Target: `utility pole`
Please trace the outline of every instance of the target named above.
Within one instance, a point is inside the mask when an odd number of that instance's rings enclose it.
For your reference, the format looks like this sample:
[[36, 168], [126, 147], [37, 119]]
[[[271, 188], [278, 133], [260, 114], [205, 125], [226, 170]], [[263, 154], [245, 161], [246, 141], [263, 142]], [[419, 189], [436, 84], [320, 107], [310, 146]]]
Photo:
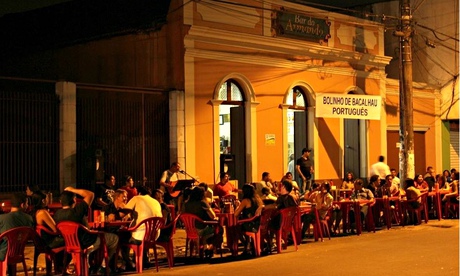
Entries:
[[399, 169], [400, 171], [401, 187], [405, 189], [404, 180], [407, 178], [413, 178], [415, 174], [414, 169], [414, 144], [413, 121], [413, 106], [412, 99], [413, 95], [412, 80], [412, 37], [413, 33], [412, 24], [412, 17], [410, 7], [410, 0], [400, 0], [401, 15], [399, 29], [393, 33], [395, 36], [399, 37], [400, 51], [400, 79], [399, 83], [400, 105], [400, 128], [399, 132], [400, 138], [400, 152], [399, 156], [400, 162]]

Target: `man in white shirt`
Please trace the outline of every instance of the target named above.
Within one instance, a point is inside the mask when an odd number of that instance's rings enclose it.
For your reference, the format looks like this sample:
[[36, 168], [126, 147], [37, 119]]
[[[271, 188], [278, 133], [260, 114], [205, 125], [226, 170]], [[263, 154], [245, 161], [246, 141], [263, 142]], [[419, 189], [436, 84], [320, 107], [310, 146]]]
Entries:
[[379, 175], [381, 180], [381, 184], [382, 186], [384, 185], [386, 181], [385, 180], [386, 176], [391, 174], [390, 169], [388, 165], [384, 163], [384, 156], [379, 156], [378, 162], [373, 164], [370, 169], [370, 176], [375, 175]]
[[[132, 214], [133, 220], [131, 227], [150, 217], [162, 217], [162, 212], [160, 203], [155, 199], [151, 197], [151, 192], [149, 188], [144, 186], [137, 187], [138, 191], [138, 195], [133, 197], [125, 206], [124, 208], [133, 210]], [[140, 244], [144, 238], [145, 230], [145, 226], [141, 226], [135, 230], [137, 231], [132, 232], [131, 238], [129, 239], [129, 243]], [[144, 250], [144, 258], [143, 262], [145, 267], [149, 266], [147, 251], [148, 250]], [[160, 233], [159, 231], [157, 232], [156, 239], [159, 237]]]
[[274, 195], [274, 187], [272, 183], [272, 180], [270, 176], [270, 173], [266, 172], [263, 172], [261, 181], [256, 183], [256, 192], [259, 196], [263, 196], [262, 189], [265, 187], [269, 189], [270, 190], [270, 194]]
[[399, 190], [400, 187], [400, 179], [398, 178], [396, 170], [393, 167], [390, 171], [392, 176], [393, 176], [392, 184], [396, 185]]

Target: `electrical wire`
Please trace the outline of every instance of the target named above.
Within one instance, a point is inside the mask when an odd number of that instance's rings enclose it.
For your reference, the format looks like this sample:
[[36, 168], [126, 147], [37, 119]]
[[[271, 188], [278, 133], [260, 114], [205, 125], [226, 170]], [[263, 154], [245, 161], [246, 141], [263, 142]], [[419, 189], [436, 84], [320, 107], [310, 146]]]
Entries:
[[[448, 41], [446, 40], [451, 39], [458, 42], [460, 41], [458, 38], [442, 33], [431, 28], [418, 23], [415, 23], [415, 25], [420, 27], [431, 31], [438, 40], [443, 41]], [[447, 37], [446, 39], [442, 39], [438, 37], [437, 33], [446, 37]]]

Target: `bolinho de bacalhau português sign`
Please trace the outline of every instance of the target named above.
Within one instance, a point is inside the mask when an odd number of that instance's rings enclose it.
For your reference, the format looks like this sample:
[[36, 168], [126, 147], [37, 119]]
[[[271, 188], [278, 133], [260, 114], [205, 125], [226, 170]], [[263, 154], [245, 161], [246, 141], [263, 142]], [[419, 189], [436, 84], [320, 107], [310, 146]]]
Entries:
[[282, 9], [272, 13], [272, 36], [286, 36], [295, 38], [299, 38], [310, 41], [323, 42], [327, 41], [330, 37], [330, 22], [326, 19], [314, 18], [314, 17], [286, 12], [286, 11]]

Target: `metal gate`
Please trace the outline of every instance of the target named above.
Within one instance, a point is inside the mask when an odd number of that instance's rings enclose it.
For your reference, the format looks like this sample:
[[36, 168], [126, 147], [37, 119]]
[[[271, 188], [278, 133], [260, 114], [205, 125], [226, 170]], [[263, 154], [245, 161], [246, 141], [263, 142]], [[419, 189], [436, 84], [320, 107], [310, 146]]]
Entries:
[[2, 79], [0, 83], [0, 193], [9, 193], [25, 191], [25, 184], [37, 184], [43, 191], [52, 191], [59, 190], [59, 100], [55, 92], [55, 83], [49, 83], [25, 81], [16, 81]]
[[117, 182], [116, 187], [123, 186], [122, 179], [124, 175], [132, 176], [136, 184], [144, 183], [151, 188], [155, 188], [164, 170], [169, 167], [169, 102], [168, 93], [163, 91], [153, 92], [136, 92], [86, 87], [77, 89], [77, 185], [82, 188], [93, 189], [96, 182], [103, 183], [105, 174], [115, 175]]

